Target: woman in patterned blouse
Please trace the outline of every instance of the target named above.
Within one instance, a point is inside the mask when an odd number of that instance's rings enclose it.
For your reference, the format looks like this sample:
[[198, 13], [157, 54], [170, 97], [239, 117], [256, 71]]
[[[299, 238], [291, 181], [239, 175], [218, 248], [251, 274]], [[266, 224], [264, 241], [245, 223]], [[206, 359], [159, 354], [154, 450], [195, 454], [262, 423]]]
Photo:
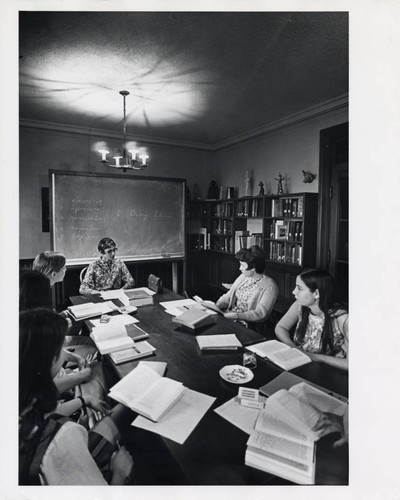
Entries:
[[90, 294], [99, 291], [113, 290], [123, 288], [130, 288], [134, 287], [135, 282], [127, 267], [123, 261], [114, 257], [117, 250], [115, 242], [110, 238], [106, 237], [101, 239], [98, 245], [98, 249], [100, 253], [100, 259], [94, 262], [89, 265], [84, 279], [78, 291], [82, 294]]
[[253, 323], [260, 323], [265, 321], [271, 313], [275, 304], [278, 294], [278, 288], [274, 280], [264, 274], [265, 264], [265, 255], [262, 249], [258, 246], [253, 246], [248, 249], [242, 249], [234, 256], [239, 260], [241, 274], [236, 280], [228, 292], [218, 299], [216, 305], [223, 310], [225, 310], [224, 316], [229, 319]]
[[[275, 332], [278, 339], [291, 347], [296, 347], [305, 351], [312, 360], [343, 369], [348, 369], [348, 312], [333, 300], [334, 288], [334, 281], [332, 277], [327, 271], [320, 269], [314, 269], [301, 273], [296, 279], [296, 286], [293, 292], [296, 300], [276, 326]], [[293, 340], [290, 333], [296, 324]]]

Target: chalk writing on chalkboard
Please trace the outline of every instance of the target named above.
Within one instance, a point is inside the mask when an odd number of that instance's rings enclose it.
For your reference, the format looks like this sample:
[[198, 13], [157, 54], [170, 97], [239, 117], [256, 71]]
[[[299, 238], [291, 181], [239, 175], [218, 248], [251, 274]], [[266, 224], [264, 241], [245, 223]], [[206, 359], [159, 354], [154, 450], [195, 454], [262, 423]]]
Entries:
[[97, 244], [102, 237], [109, 236], [117, 242], [119, 257], [126, 260], [178, 259], [185, 256], [184, 231], [184, 191], [185, 183], [183, 179], [175, 179], [132, 176], [127, 177], [62, 171], [51, 171], [51, 220], [53, 249], [65, 253], [68, 263], [83, 263], [92, 261], [98, 257]]

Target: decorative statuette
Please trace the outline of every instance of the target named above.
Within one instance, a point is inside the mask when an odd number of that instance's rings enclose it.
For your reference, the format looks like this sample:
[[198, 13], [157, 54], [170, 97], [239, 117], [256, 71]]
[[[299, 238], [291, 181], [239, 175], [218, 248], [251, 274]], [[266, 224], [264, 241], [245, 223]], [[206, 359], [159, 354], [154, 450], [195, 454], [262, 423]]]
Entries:
[[316, 174], [313, 173], [309, 171], [302, 170], [303, 175], [304, 177], [303, 182], [306, 183], [312, 183], [315, 178], [316, 178]]
[[278, 178], [276, 178], [274, 179], [278, 181], [277, 193], [278, 195], [282, 195], [284, 194], [282, 182], [285, 178], [285, 177], [280, 174], [282, 173], [279, 173]]
[[258, 185], [260, 188], [259, 192], [259, 196], [263, 196], [265, 193], [264, 188], [264, 184], [260, 181]]

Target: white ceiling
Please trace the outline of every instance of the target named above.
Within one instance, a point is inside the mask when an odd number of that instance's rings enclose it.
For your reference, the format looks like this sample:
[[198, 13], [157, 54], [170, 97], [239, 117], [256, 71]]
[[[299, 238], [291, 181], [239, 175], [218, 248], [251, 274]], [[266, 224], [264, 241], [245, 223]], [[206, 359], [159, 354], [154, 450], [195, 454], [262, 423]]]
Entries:
[[126, 101], [128, 134], [202, 144], [212, 147], [265, 126], [272, 122], [324, 102], [348, 94], [348, 14], [342, 12], [30, 12], [20, 12], [20, 118], [122, 132], [122, 98], [118, 92], [123, 89], [131, 92]]

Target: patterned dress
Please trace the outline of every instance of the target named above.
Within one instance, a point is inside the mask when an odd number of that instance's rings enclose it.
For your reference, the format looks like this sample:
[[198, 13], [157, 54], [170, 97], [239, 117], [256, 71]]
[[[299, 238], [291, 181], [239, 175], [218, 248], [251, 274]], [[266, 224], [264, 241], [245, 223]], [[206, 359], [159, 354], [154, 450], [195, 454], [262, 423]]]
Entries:
[[327, 354], [332, 356], [346, 358], [347, 356], [347, 349], [346, 340], [342, 331], [341, 333], [338, 319], [340, 316], [341, 320], [347, 320], [348, 314], [344, 311], [336, 311], [331, 313], [329, 317], [332, 323], [333, 341], [333, 349], [328, 348], [328, 352], [322, 352], [321, 339], [323, 329], [325, 321], [325, 315], [320, 316], [316, 316], [310, 313], [309, 315], [307, 328], [304, 338], [301, 343], [297, 343], [298, 335], [298, 329], [301, 318], [301, 307], [299, 307], [299, 316], [294, 337], [294, 341], [304, 350], [313, 353]]
[[248, 277], [238, 288], [236, 292], [236, 301], [235, 305], [231, 309], [232, 312], [247, 312], [252, 298], [257, 290], [257, 284], [262, 278], [253, 279]]
[[100, 291], [113, 290], [121, 288], [131, 288], [134, 286], [135, 282], [123, 261], [119, 259], [115, 259], [111, 261], [106, 261], [99, 259], [89, 265], [84, 279], [80, 287], [79, 292], [82, 294], [89, 294], [94, 291]]

